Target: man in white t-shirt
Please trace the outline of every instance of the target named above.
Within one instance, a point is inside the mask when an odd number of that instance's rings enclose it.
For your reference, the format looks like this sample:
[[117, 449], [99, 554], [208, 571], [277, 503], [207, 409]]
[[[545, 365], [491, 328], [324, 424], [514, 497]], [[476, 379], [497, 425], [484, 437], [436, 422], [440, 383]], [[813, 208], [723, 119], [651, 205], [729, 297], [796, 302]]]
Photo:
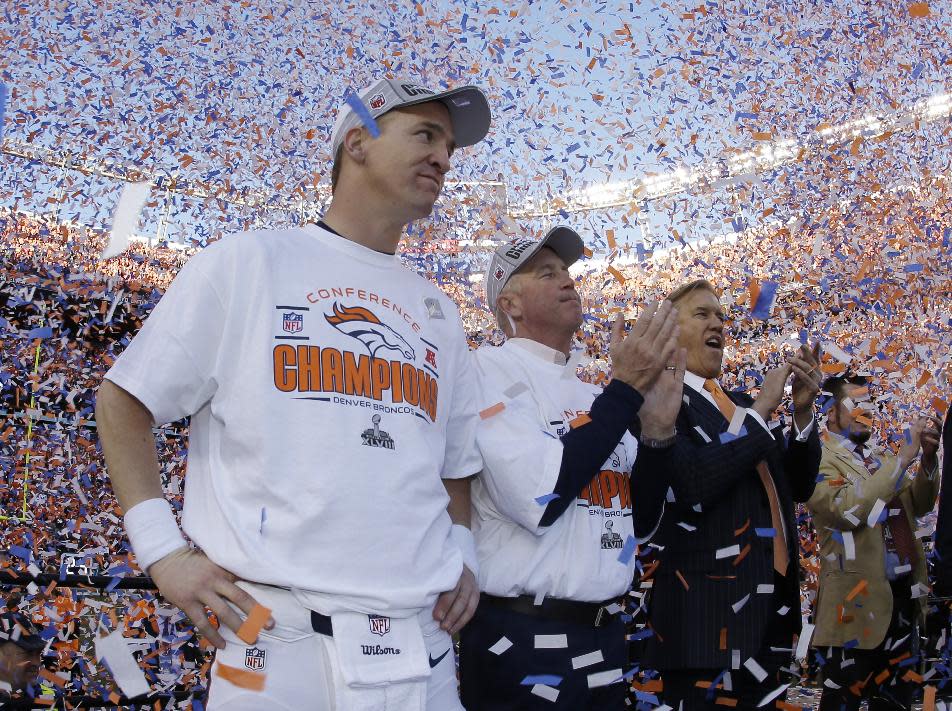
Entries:
[[541, 240], [519, 239], [496, 249], [486, 276], [487, 301], [508, 339], [501, 347], [485, 346], [474, 353], [481, 417], [476, 436], [485, 467], [473, 487], [473, 525], [479, 563], [480, 604], [472, 621], [461, 633], [461, 692], [467, 711], [546, 708], [611, 710], [625, 707], [627, 652], [624, 623], [610, 603], [628, 591], [634, 575], [636, 542], [650, 535], [660, 520], [667, 488], [666, 453], [674, 439], [674, 424], [680, 404], [685, 358], [677, 349], [676, 312], [668, 302], [650, 305], [626, 337], [621, 314], [614, 324], [611, 342], [612, 380], [603, 390], [576, 377], [580, 352], [571, 350], [575, 335], [582, 322], [582, 307], [568, 268], [583, 254], [583, 243], [576, 231], [557, 226]]
[[[139, 565], [218, 649], [211, 674], [209, 709], [297, 709], [305, 698], [308, 709], [459, 709], [451, 635], [468, 621], [478, 600], [475, 554], [469, 529], [469, 478], [482, 468], [475, 442], [475, 400], [464, 333], [455, 304], [436, 287], [402, 266], [396, 252], [405, 225], [430, 214], [456, 147], [477, 144], [488, 132], [491, 111], [480, 89], [468, 87], [437, 93], [406, 80], [377, 81], [341, 109], [333, 131], [333, 200], [322, 222], [300, 228], [231, 235], [206, 248], [186, 265], [98, 390], [97, 421], [110, 476]], [[182, 522], [195, 547], [188, 547], [163, 496], [151, 427], [191, 417]], [[213, 629], [205, 610], [215, 614], [222, 626]]]

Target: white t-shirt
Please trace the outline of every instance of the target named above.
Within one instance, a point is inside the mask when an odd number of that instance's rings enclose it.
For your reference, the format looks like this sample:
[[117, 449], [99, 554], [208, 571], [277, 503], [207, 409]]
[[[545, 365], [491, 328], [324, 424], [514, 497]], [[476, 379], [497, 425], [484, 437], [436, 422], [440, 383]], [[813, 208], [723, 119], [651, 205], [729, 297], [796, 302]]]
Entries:
[[501, 402], [504, 409], [480, 421], [476, 438], [484, 463], [483, 473], [473, 484], [473, 530], [477, 546], [480, 590], [498, 596], [537, 595], [582, 601], [603, 601], [627, 592], [634, 574], [635, 555], [625, 563], [618, 562], [622, 547], [633, 533], [629, 478], [636, 457], [637, 441], [626, 432], [598, 474], [549, 528], [538, 525], [547, 505], [536, 500], [552, 493], [560, 472], [563, 448], [560, 437], [570, 429], [570, 422], [587, 413], [601, 389], [578, 379], [574, 362], [565, 365], [565, 355], [528, 339], [512, 338], [499, 347], [483, 346], [473, 354], [479, 390], [479, 407], [482, 412]]
[[305, 228], [231, 235], [192, 257], [106, 377], [142, 401], [159, 425], [191, 415], [183, 520], [184, 530], [214, 562], [245, 580], [300, 589], [312, 607], [328, 614], [343, 609], [401, 616], [433, 603], [440, 592], [454, 588], [462, 570], [462, 555], [449, 538], [448, 496], [440, 479], [475, 475], [482, 465], [475, 444], [474, 386], [463, 329], [454, 303], [431, 283], [402, 266], [397, 256], [378, 253], [310, 224]]

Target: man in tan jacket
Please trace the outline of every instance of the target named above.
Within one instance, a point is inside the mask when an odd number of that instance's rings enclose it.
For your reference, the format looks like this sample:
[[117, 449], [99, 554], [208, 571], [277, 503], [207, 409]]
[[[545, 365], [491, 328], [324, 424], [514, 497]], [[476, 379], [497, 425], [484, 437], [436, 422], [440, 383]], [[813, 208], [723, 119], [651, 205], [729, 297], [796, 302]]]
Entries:
[[[830, 378], [823, 388], [835, 397], [827, 423], [829, 432], [824, 443], [818, 484], [808, 503], [820, 541], [821, 569], [813, 644], [820, 657], [825, 682], [819, 711], [857, 710], [863, 698], [869, 699], [869, 710], [910, 708], [915, 684], [906, 674], [915, 667], [918, 643], [917, 624], [924, 624], [928, 582], [923, 549], [916, 535], [916, 518], [933, 510], [939, 487], [937, 451], [940, 422], [934, 417], [920, 417], [910, 425], [908, 435], [897, 456], [867, 447], [871, 432], [872, 406], [863, 377]], [[910, 469], [921, 449], [918, 470]]]

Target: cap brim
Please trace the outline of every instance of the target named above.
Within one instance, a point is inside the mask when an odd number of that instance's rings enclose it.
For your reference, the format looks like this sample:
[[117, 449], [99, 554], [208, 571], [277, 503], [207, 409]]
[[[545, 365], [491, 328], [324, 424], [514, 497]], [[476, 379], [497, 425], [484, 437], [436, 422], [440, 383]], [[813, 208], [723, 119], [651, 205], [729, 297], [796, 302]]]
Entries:
[[474, 86], [465, 86], [434, 95], [429, 95], [418, 101], [395, 107], [396, 109], [407, 106], [439, 101], [447, 107], [453, 127], [455, 146], [460, 147], [471, 146], [481, 141], [487, 134], [491, 124], [491, 112], [487, 98], [479, 88]]
[[550, 230], [540, 242], [539, 246], [535, 251], [544, 247], [550, 247], [560, 257], [567, 267], [573, 264], [580, 259], [584, 252], [584, 242], [578, 233], [568, 226], [556, 226]]

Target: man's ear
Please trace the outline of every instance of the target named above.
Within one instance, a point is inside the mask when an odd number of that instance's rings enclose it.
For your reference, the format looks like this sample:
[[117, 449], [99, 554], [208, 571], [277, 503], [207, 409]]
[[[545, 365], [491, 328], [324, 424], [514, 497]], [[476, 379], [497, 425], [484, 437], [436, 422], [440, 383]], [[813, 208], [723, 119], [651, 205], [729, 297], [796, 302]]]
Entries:
[[365, 159], [365, 142], [368, 137], [366, 130], [361, 126], [357, 126], [348, 130], [344, 137], [343, 146], [344, 150], [353, 161], [359, 163], [363, 163]]
[[827, 427], [831, 426], [840, 430], [839, 415], [840, 402], [834, 400], [833, 404], [828, 413], [827, 418]]
[[507, 314], [514, 319], [521, 317], [521, 303], [516, 293], [510, 291], [499, 296], [497, 300], [498, 308], [503, 312]]

